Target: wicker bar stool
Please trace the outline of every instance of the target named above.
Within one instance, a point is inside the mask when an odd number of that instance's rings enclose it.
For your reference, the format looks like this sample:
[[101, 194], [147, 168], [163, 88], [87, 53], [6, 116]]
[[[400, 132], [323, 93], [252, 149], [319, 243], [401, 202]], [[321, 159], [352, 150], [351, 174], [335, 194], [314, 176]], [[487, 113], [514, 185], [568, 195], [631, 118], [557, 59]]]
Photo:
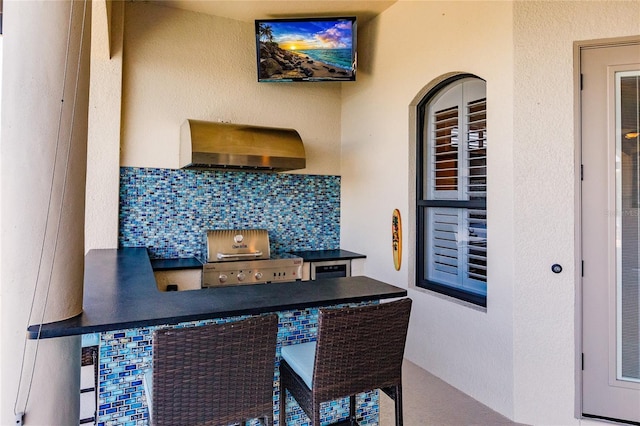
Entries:
[[220, 426], [235, 423], [243, 424], [247, 419], [260, 418], [265, 426], [273, 421], [273, 384], [275, 368], [276, 344], [278, 317], [273, 314], [233, 322], [196, 327], [155, 330], [153, 337], [153, 368], [151, 388], [152, 402], [149, 407], [152, 425], [211, 425]]
[[320, 426], [320, 403], [350, 396], [350, 424], [356, 424], [355, 395], [380, 388], [395, 401], [396, 426], [402, 426], [402, 381], [401, 370], [412, 299], [406, 298], [394, 302], [358, 307], [320, 310], [317, 341], [283, 347], [280, 368], [280, 425], [285, 426], [286, 412], [286, 390], [290, 393], [310, 419], [312, 426]]

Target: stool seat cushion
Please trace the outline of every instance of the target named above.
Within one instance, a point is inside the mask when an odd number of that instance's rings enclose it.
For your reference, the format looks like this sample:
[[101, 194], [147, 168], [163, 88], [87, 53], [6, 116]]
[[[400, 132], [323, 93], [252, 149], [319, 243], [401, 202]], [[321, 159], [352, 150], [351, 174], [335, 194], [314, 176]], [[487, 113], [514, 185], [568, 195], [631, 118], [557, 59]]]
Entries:
[[290, 366], [303, 380], [308, 387], [312, 389], [313, 374], [316, 346], [316, 342], [309, 342], [306, 343], [283, 346], [281, 350], [282, 357]]
[[153, 373], [152, 369], [147, 369], [143, 375], [143, 387], [148, 408], [149, 416], [149, 423], [153, 424], [152, 420], [153, 410], [153, 398], [152, 394], [153, 390]]

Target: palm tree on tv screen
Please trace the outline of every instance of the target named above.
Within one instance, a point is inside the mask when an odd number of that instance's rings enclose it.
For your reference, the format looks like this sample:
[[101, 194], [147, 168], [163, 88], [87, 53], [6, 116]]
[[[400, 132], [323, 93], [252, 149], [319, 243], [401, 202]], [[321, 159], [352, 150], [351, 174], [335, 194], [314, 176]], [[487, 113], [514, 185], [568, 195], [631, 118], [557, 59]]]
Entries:
[[273, 34], [272, 27], [269, 25], [263, 24], [259, 24], [259, 35], [260, 39], [265, 39], [265, 41], [273, 42]]

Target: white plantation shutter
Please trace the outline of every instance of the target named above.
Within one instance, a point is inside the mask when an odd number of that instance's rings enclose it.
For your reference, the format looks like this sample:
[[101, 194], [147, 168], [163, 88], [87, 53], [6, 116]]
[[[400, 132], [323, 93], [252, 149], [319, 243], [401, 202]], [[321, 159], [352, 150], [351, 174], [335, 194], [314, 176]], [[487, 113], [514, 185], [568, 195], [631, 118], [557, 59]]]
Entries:
[[438, 208], [429, 209], [429, 223], [432, 225], [430, 234], [431, 238], [432, 262], [432, 277], [445, 282], [458, 282], [460, 257], [458, 239], [458, 230], [460, 221], [458, 209]]
[[[426, 157], [426, 193], [428, 201], [440, 203], [426, 209], [425, 217], [426, 243], [425, 251], [427, 280], [438, 282], [472, 292], [486, 294], [487, 262], [486, 243], [487, 239], [486, 214], [487, 168], [486, 97], [485, 82], [478, 79], [464, 79], [438, 94], [432, 101], [426, 111], [425, 129], [427, 142]], [[449, 202], [460, 202], [454, 206], [445, 205]]]
[[466, 284], [472, 288], [485, 288], [487, 277], [487, 250], [486, 213], [486, 209], [467, 209], [466, 225], [468, 232], [468, 243], [466, 247], [466, 260], [465, 269], [467, 282]]
[[[486, 118], [486, 96], [484, 88], [484, 82], [482, 82], [482, 90], [471, 90], [470, 97], [466, 99], [465, 105], [466, 109], [467, 175], [466, 195], [468, 200], [476, 200], [480, 199], [486, 202], [487, 184], [487, 160], [486, 151], [487, 147]], [[473, 288], [478, 284], [486, 288], [487, 270], [487, 233], [486, 209], [467, 209], [465, 225], [469, 231], [466, 258], [466, 274], [470, 284]]]
[[436, 198], [457, 198], [458, 182], [458, 152], [459, 144], [458, 137], [459, 115], [458, 107], [454, 106], [446, 109], [434, 112], [433, 117], [433, 140], [432, 163], [432, 177], [434, 184], [433, 189]]
[[428, 149], [428, 166], [429, 173], [427, 198], [440, 200], [449, 199], [454, 200], [459, 199], [461, 186], [459, 166], [463, 149], [460, 149], [460, 128], [462, 121], [462, 113], [465, 112], [461, 108], [462, 86], [457, 86], [443, 93], [430, 106], [428, 110], [429, 118], [426, 122], [428, 127], [427, 131]]
[[466, 104], [467, 142], [467, 170], [468, 174], [467, 193], [468, 199], [479, 198], [486, 198], [486, 126], [486, 98], [473, 101]]

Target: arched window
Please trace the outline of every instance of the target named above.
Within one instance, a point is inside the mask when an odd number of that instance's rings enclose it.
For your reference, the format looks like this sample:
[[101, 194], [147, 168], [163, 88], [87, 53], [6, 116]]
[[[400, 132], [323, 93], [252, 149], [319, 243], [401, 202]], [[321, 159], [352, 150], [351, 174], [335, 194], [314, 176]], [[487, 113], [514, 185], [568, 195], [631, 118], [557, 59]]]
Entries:
[[417, 263], [417, 274], [416, 285], [469, 302], [486, 307], [487, 283], [487, 219], [486, 215], [487, 179], [486, 82], [476, 76], [465, 74], [452, 77], [435, 86], [418, 104], [417, 161]]

